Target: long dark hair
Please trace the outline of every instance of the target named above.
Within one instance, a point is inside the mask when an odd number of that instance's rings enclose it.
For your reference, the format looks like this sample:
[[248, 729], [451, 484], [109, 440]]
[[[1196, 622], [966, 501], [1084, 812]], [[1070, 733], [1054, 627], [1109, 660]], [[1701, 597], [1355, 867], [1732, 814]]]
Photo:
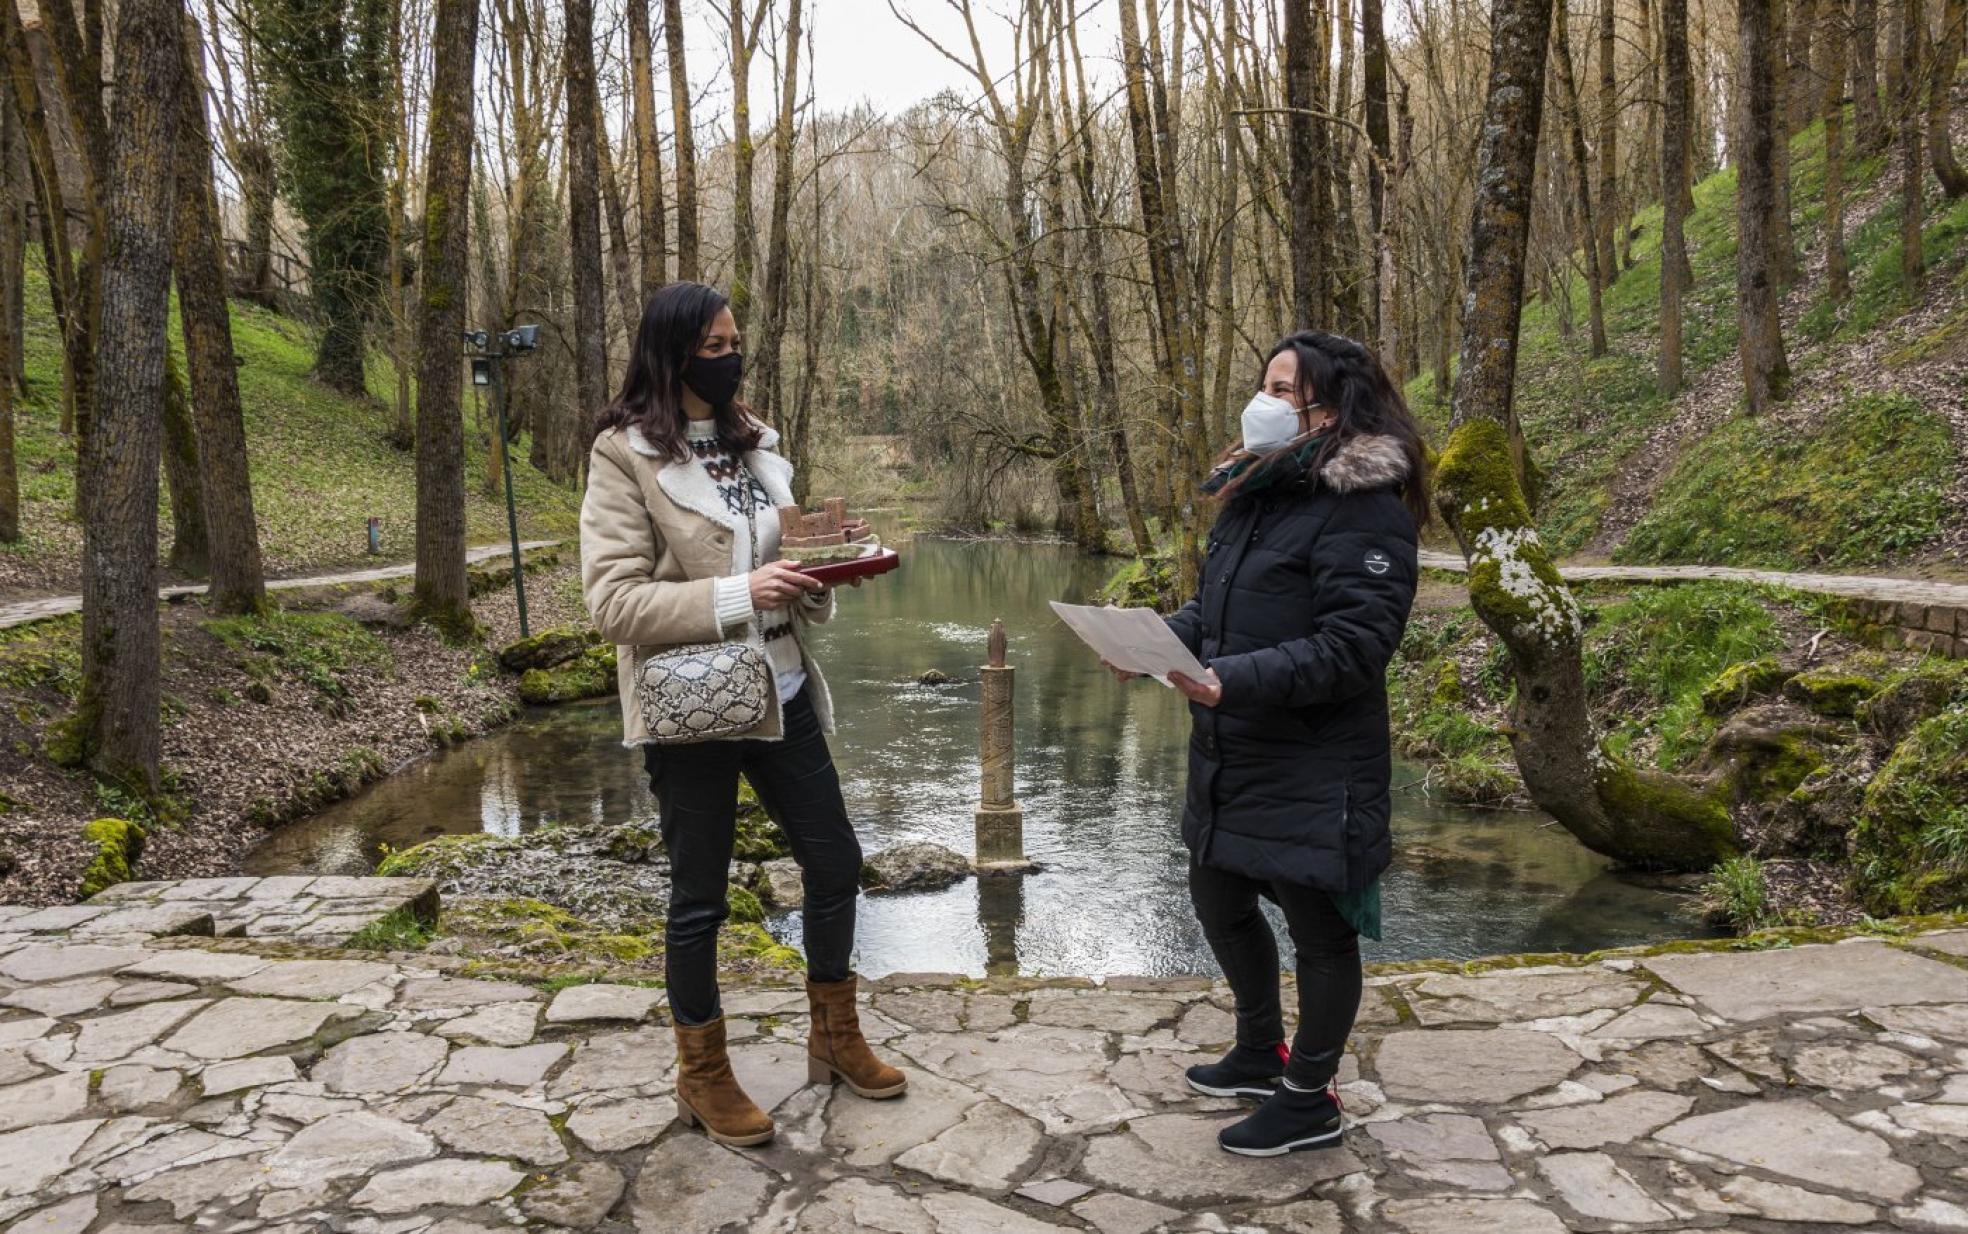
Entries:
[[[1398, 441], [1408, 461], [1408, 474], [1400, 493], [1418, 528], [1427, 525], [1431, 516], [1421, 429], [1373, 351], [1345, 336], [1307, 329], [1288, 334], [1270, 350], [1259, 372], [1258, 387], [1271, 361], [1289, 349], [1297, 359], [1297, 391], [1300, 407], [1331, 409], [1337, 417], [1306, 470], [1315, 477], [1350, 439], [1361, 436], [1385, 436]], [[1304, 435], [1257, 459], [1217, 493], [1226, 502], [1235, 496], [1245, 478], [1278, 461], [1304, 443]], [[1239, 440], [1218, 457], [1219, 466], [1247, 453]]]
[[[698, 282], [676, 280], [658, 289], [647, 300], [618, 396], [597, 414], [597, 433], [616, 428], [635, 427], [659, 453], [678, 463], [692, 457], [686, 434], [687, 417], [683, 405], [682, 372], [703, 342], [719, 312], [728, 306], [728, 299], [714, 288]], [[714, 409], [719, 442], [731, 453], [738, 454], [757, 448], [764, 430], [745, 404], [735, 399]]]

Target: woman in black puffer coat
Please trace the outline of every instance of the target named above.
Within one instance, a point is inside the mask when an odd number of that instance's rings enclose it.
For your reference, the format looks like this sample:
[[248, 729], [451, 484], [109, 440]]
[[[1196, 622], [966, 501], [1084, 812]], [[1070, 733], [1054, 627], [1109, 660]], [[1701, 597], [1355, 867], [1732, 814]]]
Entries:
[[[1219, 1135], [1223, 1148], [1251, 1156], [1336, 1144], [1342, 1134], [1334, 1077], [1359, 1004], [1362, 986], [1358, 934], [1379, 938], [1379, 877], [1390, 862], [1390, 736], [1384, 673], [1404, 631], [1417, 580], [1417, 529], [1428, 517], [1420, 432], [1374, 354], [1349, 338], [1303, 330], [1277, 343], [1243, 421], [1243, 439], [1226, 453], [1203, 487], [1222, 502], [1195, 596], [1169, 622], [1177, 636], [1207, 668], [1203, 681], [1174, 680], [1190, 700], [1193, 723], [1182, 837], [1191, 852], [1190, 885], [1195, 910], [1236, 999], [1237, 1045], [1222, 1061], [1189, 1071], [1191, 1086], [1210, 1095], [1261, 1097], [1259, 1110]], [[1283, 910], [1297, 955], [1299, 1027], [1287, 1048], [1279, 1001], [1279, 954], [1259, 898], [1271, 899]]]

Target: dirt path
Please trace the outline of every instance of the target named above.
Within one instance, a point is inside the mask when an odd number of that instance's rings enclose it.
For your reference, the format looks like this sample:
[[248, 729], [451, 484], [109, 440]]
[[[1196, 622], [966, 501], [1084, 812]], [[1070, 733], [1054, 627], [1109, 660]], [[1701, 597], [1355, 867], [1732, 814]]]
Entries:
[[[361, 570], [272, 580], [265, 584], [270, 591], [347, 583], [376, 581], [411, 576], [415, 569], [414, 563], [400, 563]], [[42, 597], [0, 605], [0, 629], [80, 611], [82, 603], [80, 594]], [[510, 552], [510, 545], [505, 542], [468, 548], [466, 555], [467, 564], [475, 564]], [[204, 593], [208, 588], [204, 583], [160, 588], [159, 599], [169, 599], [176, 596]], [[559, 540], [521, 541], [521, 550], [555, 546]]]

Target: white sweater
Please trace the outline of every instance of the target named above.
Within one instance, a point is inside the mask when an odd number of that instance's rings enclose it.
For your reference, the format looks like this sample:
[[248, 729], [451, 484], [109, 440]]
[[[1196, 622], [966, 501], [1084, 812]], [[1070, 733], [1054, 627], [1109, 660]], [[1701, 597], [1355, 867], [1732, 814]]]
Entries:
[[[693, 453], [693, 465], [704, 469], [728, 509], [743, 521], [748, 500], [755, 504], [751, 524], [757, 532], [756, 563], [761, 565], [779, 558], [780, 531], [777, 512], [765, 491], [741, 460], [719, 444], [714, 421], [690, 421], [686, 434]], [[718, 618], [726, 631], [759, 621], [781, 704], [791, 701], [807, 682], [792, 611], [786, 608], [759, 613], [753, 608], [747, 574], [739, 573], [718, 579], [715, 590]], [[740, 521], [734, 546], [734, 560], [741, 562], [753, 560], [746, 522]], [[825, 591], [807, 593], [802, 601], [815, 609], [825, 604]]]

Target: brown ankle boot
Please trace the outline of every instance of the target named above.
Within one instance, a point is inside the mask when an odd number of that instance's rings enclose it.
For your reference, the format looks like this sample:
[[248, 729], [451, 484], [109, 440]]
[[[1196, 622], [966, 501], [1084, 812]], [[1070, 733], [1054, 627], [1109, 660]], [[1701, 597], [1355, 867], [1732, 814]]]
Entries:
[[721, 1017], [700, 1026], [675, 1025], [679, 1064], [676, 1091], [679, 1115], [686, 1126], [702, 1124], [708, 1137], [720, 1143], [741, 1148], [770, 1141], [775, 1132], [774, 1122], [743, 1092], [730, 1066], [725, 1045], [725, 1021]]
[[809, 1036], [809, 1080], [832, 1083], [834, 1076], [845, 1082], [852, 1091], [865, 1098], [886, 1099], [903, 1095], [908, 1083], [905, 1073], [878, 1060], [864, 1039], [859, 1026], [856, 1001], [857, 979], [852, 976], [842, 981], [830, 983], [807, 982], [811, 1016]]

